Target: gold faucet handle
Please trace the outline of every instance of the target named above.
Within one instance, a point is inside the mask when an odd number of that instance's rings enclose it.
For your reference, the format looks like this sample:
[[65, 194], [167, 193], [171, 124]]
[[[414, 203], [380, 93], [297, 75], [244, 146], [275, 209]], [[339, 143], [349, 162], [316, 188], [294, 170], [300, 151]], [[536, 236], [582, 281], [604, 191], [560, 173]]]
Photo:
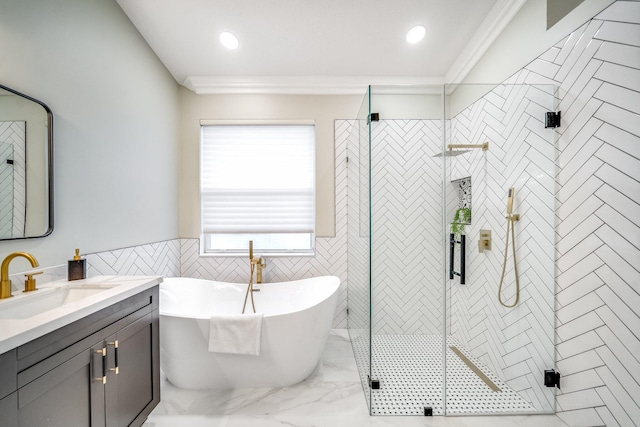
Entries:
[[491, 230], [487, 230], [481, 229], [479, 233], [478, 248], [479, 252], [482, 253], [486, 250], [491, 250]]
[[36, 281], [33, 277], [34, 275], [43, 274], [42, 270], [41, 272], [37, 272], [26, 274], [25, 275], [26, 278], [25, 283], [25, 288], [23, 292], [29, 292], [37, 290], [36, 285]]
[[263, 282], [263, 270], [266, 266], [266, 260], [265, 260], [261, 257], [254, 260], [257, 267], [256, 280], [256, 284], [262, 284]]

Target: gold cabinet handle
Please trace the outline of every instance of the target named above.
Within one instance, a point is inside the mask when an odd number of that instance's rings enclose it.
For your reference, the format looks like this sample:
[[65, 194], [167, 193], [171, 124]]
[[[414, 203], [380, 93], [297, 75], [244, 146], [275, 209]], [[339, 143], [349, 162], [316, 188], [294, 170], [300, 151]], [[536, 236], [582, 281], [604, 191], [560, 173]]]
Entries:
[[106, 384], [106, 357], [107, 351], [106, 347], [101, 348], [103, 349], [96, 350], [96, 354], [99, 354], [101, 357], [101, 369], [102, 377], [96, 378], [95, 379], [96, 381], [100, 381], [103, 383], [101, 384]]
[[110, 371], [114, 371], [117, 376], [119, 374], [118, 353], [118, 340], [116, 340], [112, 342], [107, 342], [107, 345], [109, 345], [114, 347], [114, 368], [109, 369]]

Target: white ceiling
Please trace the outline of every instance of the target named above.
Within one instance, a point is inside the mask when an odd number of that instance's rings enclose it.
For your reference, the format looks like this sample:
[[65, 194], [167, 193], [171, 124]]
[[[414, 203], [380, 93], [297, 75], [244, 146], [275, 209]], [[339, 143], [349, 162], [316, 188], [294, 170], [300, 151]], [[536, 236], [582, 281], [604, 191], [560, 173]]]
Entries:
[[[448, 83], [461, 81], [478, 58], [520, 8], [525, 0], [217, 0], [117, 0], [126, 14], [177, 81], [199, 93], [242, 92], [310, 92], [333, 91], [346, 93], [362, 84], [399, 83]], [[415, 46], [405, 42], [405, 33], [416, 24], [427, 27], [427, 36]], [[222, 31], [230, 31], [238, 37], [241, 46], [235, 50], [228, 50], [219, 43], [218, 36]]]

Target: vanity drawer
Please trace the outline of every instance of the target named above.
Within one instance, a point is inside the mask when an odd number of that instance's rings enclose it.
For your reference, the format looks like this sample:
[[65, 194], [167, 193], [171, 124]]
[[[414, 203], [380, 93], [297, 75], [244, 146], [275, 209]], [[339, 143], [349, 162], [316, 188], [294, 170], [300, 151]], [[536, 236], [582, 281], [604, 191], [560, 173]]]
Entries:
[[144, 307], [158, 307], [158, 294], [157, 287], [142, 292], [63, 327], [25, 344], [17, 348], [18, 373], [84, 339]]
[[9, 427], [18, 426], [18, 393], [19, 392], [15, 391], [4, 398], [0, 398], [0, 424], [4, 427]]
[[21, 371], [17, 374], [17, 379], [19, 389], [52, 370], [76, 355], [95, 345], [95, 343], [104, 340], [106, 336], [110, 335], [143, 317], [148, 316], [152, 313], [152, 306], [148, 305], [96, 332], [78, 342], [71, 345], [28, 368]]

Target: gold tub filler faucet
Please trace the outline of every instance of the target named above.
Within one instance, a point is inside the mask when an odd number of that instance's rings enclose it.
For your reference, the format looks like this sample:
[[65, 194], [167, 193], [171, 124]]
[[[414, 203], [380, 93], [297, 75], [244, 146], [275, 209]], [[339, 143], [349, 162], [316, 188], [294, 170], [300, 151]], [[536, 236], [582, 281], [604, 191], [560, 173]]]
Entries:
[[248, 296], [251, 295], [251, 302], [252, 308], [254, 313], [256, 313], [255, 305], [253, 296], [253, 292], [258, 292], [259, 289], [253, 289], [253, 282], [254, 272], [256, 275], [256, 283], [261, 285], [262, 281], [262, 270], [266, 265], [266, 261], [263, 261], [261, 257], [254, 258], [253, 253], [253, 242], [251, 239], [249, 242], [250, 276], [249, 281], [245, 296], [242, 313], [243, 314], [245, 313]]
[[[11, 283], [9, 279], [9, 265], [11, 261], [17, 257], [22, 257], [27, 259], [34, 268], [39, 266], [38, 262], [34, 256], [25, 252], [14, 252], [4, 258], [0, 267], [0, 299], [5, 299], [11, 297]], [[28, 292], [36, 290], [35, 281], [32, 276], [42, 272], [38, 272], [27, 274], [27, 280], [25, 280], [25, 288], [24, 292]]]

